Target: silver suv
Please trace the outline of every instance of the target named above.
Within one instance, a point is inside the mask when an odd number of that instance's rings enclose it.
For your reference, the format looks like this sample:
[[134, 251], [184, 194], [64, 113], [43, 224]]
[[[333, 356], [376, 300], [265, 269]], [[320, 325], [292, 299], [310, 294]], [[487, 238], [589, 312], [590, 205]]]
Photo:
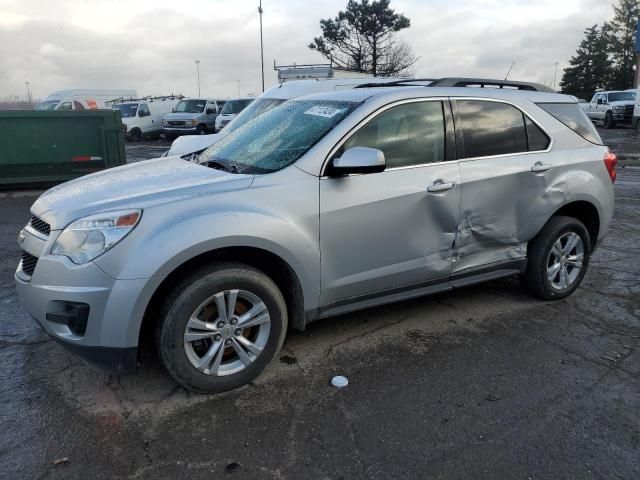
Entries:
[[584, 277], [592, 251], [608, 229], [614, 204], [615, 159], [573, 98], [557, 94], [503, 89], [408, 86], [357, 89], [302, 97], [280, 105], [233, 132], [189, 162], [177, 157], [142, 162], [86, 176], [46, 191], [31, 207], [32, 218], [19, 237], [24, 253], [14, 278], [22, 304], [50, 335], [91, 362], [118, 371], [135, 371], [141, 335], [153, 335], [163, 363], [178, 383], [196, 392], [217, 392], [243, 385], [257, 376], [280, 351], [288, 327], [299, 329], [317, 319], [518, 274], [527, 290], [540, 299], [562, 299], [574, 291]]

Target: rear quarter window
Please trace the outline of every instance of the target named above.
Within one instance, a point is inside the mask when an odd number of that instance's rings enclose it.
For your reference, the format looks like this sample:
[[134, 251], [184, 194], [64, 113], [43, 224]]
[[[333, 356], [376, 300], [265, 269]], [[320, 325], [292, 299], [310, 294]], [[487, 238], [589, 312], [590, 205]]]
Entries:
[[589, 142], [599, 145], [604, 145], [595, 127], [584, 111], [575, 103], [538, 103], [537, 105], [559, 121]]

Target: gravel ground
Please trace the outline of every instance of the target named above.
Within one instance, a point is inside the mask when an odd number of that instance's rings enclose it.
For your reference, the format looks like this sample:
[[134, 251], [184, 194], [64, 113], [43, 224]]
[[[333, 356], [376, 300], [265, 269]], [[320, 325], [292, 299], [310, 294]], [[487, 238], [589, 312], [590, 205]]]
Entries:
[[[152, 356], [144, 359], [139, 375], [119, 378], [91, 370], [42, 333], [17, 302], [12, 279], [19, 253], [14, 237], [25, 222], [34, 197], [31, 192], [0, 193], [0, 451], [0, 478], [15, 479], [152, 479], [163, 478], [356, 479], [425, 478], [470, 479], [640, 479], [640, 168], [634, 167], [633, 156], [639, 151], [634, 131], [616, 130], [602, 134], [617, 152], [630, 158], [619, 171], [615, 217], [608, 237], [594, 255], [584, 284], [567, 301], [542, 303], [523, 294], [516, 279], [505, 279], [448, 293], [316, 322], [305, 333], [290, 332], [281, 358], [256, 383], [219, 396], [194, 396], [173, 384]], [[346, 374], [351, 384], [340, 391], [328, 385], [334, 374]], [[146, 157], [144, 144], [126, 146], [129, 153]]]

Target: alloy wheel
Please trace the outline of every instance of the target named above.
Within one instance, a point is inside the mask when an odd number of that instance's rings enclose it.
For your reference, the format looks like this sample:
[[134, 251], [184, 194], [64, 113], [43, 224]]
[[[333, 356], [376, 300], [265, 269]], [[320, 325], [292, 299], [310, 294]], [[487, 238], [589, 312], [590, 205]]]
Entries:
[[233, 289], [217, 293], [200, 304], [190, 316], [184, 331], [184, 349], [189, 362], [198, 370], [206, 375], [222, 376], [235, 374], [250, 366], [261, 354], [268, 342], [271, 322], [269, 313], [265, 304], [257, 295], [245, 290]]
[[552, 288], [556, 290], [564, 290], [570, 287], [578, 278], [583, 267], [584, 257], [584, 245], [580, 236], [574, 232], [569, 232], [560, 236], [554, 243], [549, 254], [547, 265], [547, 277]]

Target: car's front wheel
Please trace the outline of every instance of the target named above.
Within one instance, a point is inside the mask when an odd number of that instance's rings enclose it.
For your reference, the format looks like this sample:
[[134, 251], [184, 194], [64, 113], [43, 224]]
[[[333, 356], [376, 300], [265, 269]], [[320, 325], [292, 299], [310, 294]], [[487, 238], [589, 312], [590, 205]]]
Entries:
[[521, 277], [524, 285], [534, 296], [545, 300], [560, 299], [567, 297], [578, 287], [585, 275], [589, 261], [591, 249], [590, 237], [583, 223], [574, 218], [563, 216], [553, 216], [539, 234], [528, 244], [528, 264], [526, 273]]
[[287, 312], [284, 298], [274, 282], [262, 272], [244, 264], [228, 263], [215, 265], [193, 274], [180, 283], [173, 294], [165, 301], [157, 337], [161, 360], [171, 375], [180, 385], [190, 390], [201, 393], [217, 393], [244, 385], [258, 376], [282, 348], [287, 328]]
[[616, 124], [615, 120], [614, 120], [612, 112], [611, 113], [610, 111], [606, 113], [604, 123], [604, 127], [607, 129], [611, 129], [615, 128]]

